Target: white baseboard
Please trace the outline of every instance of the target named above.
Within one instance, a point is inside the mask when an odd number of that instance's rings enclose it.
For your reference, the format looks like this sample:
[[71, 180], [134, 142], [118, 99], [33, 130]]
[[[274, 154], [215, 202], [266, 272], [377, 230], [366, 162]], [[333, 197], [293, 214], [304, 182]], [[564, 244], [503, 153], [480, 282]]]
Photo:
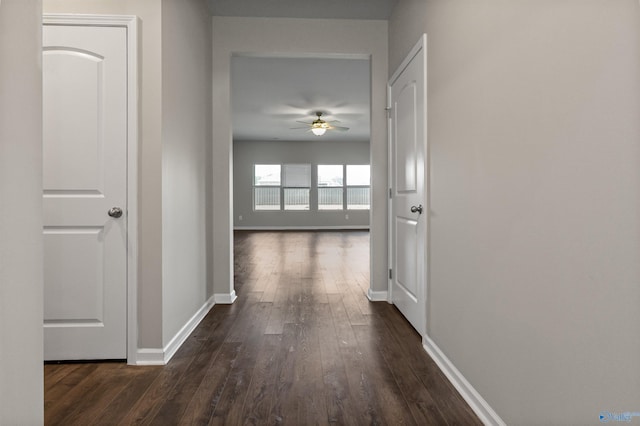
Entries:
[[137, 356], [136, 365], [166, 365], [189, 336], [211, 309], [214, 305], [214, 297], [210, 297], [205, 303], [178, 332], [163, 349], [138, 349]]
[[423, 346], [425, 350], [434, 361], [475, 413], [486, 426], [506, 426], [506, 424], [466, 379], [462, 374], [440, 349], [433, 340], [427, 336], [423, 336]]
[[237, 297], [235, 290], [232, 291], [232, 292], [228, 294], [226, 293], [222, 293], [214, 294], [213, 298], [216, 304], [233, 304]]
[[371, 226], [367, 225], [342, 225], [340, 226], [234, 226], [234, 230], [263, 231], [286, 231], [288, 230], [305, 231], [338, 230], [369, 230]]
[[388, 291], [372, 291], [370, 288], [367, 293], [367, 296], [369, 300], [373, 302], [380, 301], [387, 301], [388, 303]]
[[163, 349], [142, 348], [137, 350], [136, 359], [135, 365], [141, 366], [158, 365], [165, 365], [164, 357], [164, 353]]
[[214, 297], [210, 297], [205, 303], [192, 317], [164, 348], [164, 355], [165, 363], [168, 363], [175, 353], [207, 314], [214, 305]]

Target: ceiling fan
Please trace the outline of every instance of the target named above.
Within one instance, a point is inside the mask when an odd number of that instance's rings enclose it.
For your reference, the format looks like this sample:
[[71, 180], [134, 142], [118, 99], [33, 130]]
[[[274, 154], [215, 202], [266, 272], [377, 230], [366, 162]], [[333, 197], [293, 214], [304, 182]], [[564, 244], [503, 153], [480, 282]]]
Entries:
[[316, 114], [317, 118], [310, 123], [301, 121], [296, 121], [306, 125], [306, 127], [297, 127], [291, 129], [307, 129], [315, 135], [320, 136], [324, 134], [328, 130], [347, 131], [350, 129], [347, 127], [337, 126], [330, 123], [336, 123], [340, 121], [338, 120], [325, 121], [321, 118], [323, 113], [319, 111]]

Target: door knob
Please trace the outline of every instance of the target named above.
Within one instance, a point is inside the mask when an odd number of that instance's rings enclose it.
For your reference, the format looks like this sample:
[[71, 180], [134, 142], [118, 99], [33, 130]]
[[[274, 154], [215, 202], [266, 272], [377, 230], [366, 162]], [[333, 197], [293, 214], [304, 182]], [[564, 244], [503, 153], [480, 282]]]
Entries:
[[122, 216], [123, 212], [121, 208], [117, 207], [113, 207], [108, 211], [108, 215], [111, 217], [115, 218], [119, 218]]
[[417, 206], [412, 206], [410, 209], [411, 212], [414, 213], [418, 212], [416, 213], [422, 214], [423, 208], [422, 204]]

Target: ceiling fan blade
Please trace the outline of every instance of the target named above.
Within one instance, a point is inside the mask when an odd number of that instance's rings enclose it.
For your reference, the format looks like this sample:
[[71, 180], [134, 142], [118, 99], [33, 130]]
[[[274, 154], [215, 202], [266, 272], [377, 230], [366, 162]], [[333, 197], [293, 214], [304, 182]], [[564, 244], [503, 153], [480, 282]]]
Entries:
[[294, 130], [298, 130], [309, 129], [309, 127], [292, 127], [294, 128], [290, 128], [288, 129]]
[[331, 130], [343, 131], [347, 131], [350, 129], [347, 127], [335, 126], [331, 126]]
[[297, 123], [299, 123], [311, 126], [313, 124], [311, 123], [302, 121], [296, 120]]

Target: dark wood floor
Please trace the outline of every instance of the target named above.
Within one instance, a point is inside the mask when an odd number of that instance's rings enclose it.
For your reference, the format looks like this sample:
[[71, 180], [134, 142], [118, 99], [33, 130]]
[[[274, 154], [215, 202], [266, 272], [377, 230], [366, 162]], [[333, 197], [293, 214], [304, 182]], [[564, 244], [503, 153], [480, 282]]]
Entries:
[[235, 276], [238, 299], [233, 305], [216, 305], [189, 338], [166, 367], [133, 367], [121, 363], [53, 364], [45, 365], [45, 422], [51, 425], [207, 424], [216, 425], [273, 424], [306, 425], [344, 424], [349, 425], [450, 425], [477, 425], [481, 423], [422, 349], [420, 338], [393, 306], [383, 302], [369, 303], [365, 297], [369, 273], [369, 235], [365, 232], [238, 232], [236, 236]]

